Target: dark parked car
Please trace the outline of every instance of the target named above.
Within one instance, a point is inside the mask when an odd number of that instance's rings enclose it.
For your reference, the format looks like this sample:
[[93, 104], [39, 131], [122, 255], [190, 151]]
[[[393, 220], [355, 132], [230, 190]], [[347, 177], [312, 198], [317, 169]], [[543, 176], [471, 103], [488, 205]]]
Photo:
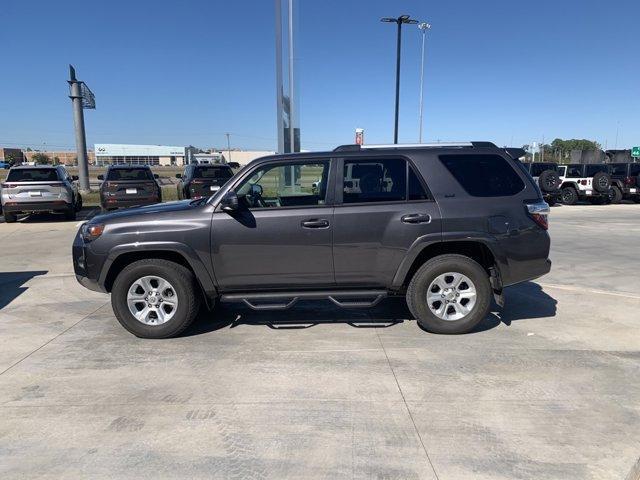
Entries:
[[553, 205], [561, 200], [561, 192], [560, 188], [561, 182], [557, 164], [552, 162], [534, 162], [536, 163], [526, 162], [524, 165], [533, 178], [535, 183], [538, 185], [543, 195], [544, 200], [550, 205]]
[[186, 166], [183, 174], [177, 174], [176, 178], [180, 179], [177, 186], [178, 199], [196, 199], [210, 196], [222, 187], [233, 175], [232, 168], [225, 164], [215, 165], [196, 165], [192, 164]]
[[113, 165], [108, 167], [106, 175], [99, 175], [98, 179], [103, 181], [100, 187], [100, 202], [103, 211], [126, 207], [149, 205], [162, 202], [162, 196], [161, 188], [157, 181], [158, 175], [153, 174], [149, 166]]
[[73, 243], [73, 263], [78, 282], [90, 289], [111, 293], [112, 308], [121, 324], [134, 335], [147, 338], [164, 338], [177, 335], [193, 321], [201, 303], [212, 309], [216, 302], [241, 302], [256, 310], [289, 308], [302, 299], [326, 299], [344, 308], [367, 308], [389, 295], [404, 295], [413, 315], [424, 329], [439, 333], [468, 333], [487, 315], [493, 298], [502, 306], [504, 287], [545, 275], [550, 270], [547, 216], [549, 210], [532, 178], [517, 159], [525, 153], [520, 149], [503, 149], [485, 141], [461, 144], [366, 146], [342, 146], [331, 152], [277, 155], [254, 160], [210, 198], [137, 208], [96, 217], [82, 226]]
[[75, 182], [78, 178], [70, 175], [63, 166], [35, 165], [37, 166], [15, 166], [10, 169], [6, 179], [0, 186], [2, 209], [6, 223], [16, 222], [18, 214], [25, 213], [39, 213], [43, 212], [64, 213], [66, 220], [75, 220], [76, 214], [82, 207], [82, 198]]
[[619, 203], [624, 199], [628, 199], [640, 203], [640, 163], [611, 163], [610, 168], [612, 183], [612, 203]]

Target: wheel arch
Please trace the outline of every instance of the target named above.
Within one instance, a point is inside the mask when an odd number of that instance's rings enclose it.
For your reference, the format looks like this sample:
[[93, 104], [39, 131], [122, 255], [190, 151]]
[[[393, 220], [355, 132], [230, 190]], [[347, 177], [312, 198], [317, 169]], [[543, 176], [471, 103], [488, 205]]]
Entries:
[[144, 259], [161, 259], [178, 263], [193, 272], [208, 307], [217, 295], [217, 290], [211, 276], [193, 250], [186, 245], [174, 243], [167, 244], [143, 244], [121, 245], [111, 251], [104, 265], [99, 283], [104, 286], [106, 292], [111, 292], [116, 277], [125, 267], [133, 262]]
[[412, 249], [399, 268], [393, 282], [393, 287], [400, 290], [404, 290], [417, 270], [428, 260], [437, 256], [447, 254], [457, 254], [466, 256], [478, 262], [485, 270], [490, 277], [494, 289], [498, 290], [502, 289], [502, 272], [507, 267], [506, 260], [495, 254], [495, 250], [490, 247], [491, 240], [478, 238], [472, 239], [465, 235], [465, 239], [454, 239], [422, 245]]

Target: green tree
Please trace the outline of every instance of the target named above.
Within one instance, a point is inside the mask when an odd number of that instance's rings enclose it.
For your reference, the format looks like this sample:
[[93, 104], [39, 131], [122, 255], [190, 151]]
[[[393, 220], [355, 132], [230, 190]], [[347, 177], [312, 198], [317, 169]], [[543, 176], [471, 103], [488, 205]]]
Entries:
[[32, 156], [31, 160], [37, 164], [51, 164], [51, 159], [46, 154], [42, 153], [36, 153]]

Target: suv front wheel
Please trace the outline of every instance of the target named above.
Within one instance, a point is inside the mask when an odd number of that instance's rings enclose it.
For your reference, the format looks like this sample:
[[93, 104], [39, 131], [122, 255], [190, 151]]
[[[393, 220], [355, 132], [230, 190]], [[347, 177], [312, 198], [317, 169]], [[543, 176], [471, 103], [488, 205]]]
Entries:
[[113, 284], [111, 300], [115, 315], [124, 328], [138, 337], [152, 339], [173, 337], [179, 334], [193, 322], [199, 310], [200, 298], [196, 293], [197, 287], [193, 273], [182, 265], [170, 261], [158, 259], [145, 259], [131, 263], [119, 273]]
[[491, 304], [492, 292], [487, 272], [477, 262], [466, 256], [454, 254], [448, 254], [435, 257], [421, 266], [412, 278], [407, 291], [407, 303], [411, 312], [416, 318], [420, 326], [433, 333], [456, 334], [469, 332], [482, 320], [487, 316]]

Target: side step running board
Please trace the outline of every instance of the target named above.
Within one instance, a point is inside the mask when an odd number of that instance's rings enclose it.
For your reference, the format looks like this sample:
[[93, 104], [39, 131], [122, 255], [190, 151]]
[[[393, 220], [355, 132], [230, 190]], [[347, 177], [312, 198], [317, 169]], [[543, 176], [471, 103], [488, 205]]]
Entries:
[[356, 290], [352, 291], [336, 290], [334, 291], [313, 291], [291, 292], [247, 293], [224, 294], [220, 297], [220, 301], [225, 302], [242, 302], [250, 308], [254, 310], [283, 310], [291, 308], [300, 300], [329, 300], [336, 305], [343, 308], [369, 308], [378, 304], [381, 300], [387, 296], [387, 292], [383, 290]]

